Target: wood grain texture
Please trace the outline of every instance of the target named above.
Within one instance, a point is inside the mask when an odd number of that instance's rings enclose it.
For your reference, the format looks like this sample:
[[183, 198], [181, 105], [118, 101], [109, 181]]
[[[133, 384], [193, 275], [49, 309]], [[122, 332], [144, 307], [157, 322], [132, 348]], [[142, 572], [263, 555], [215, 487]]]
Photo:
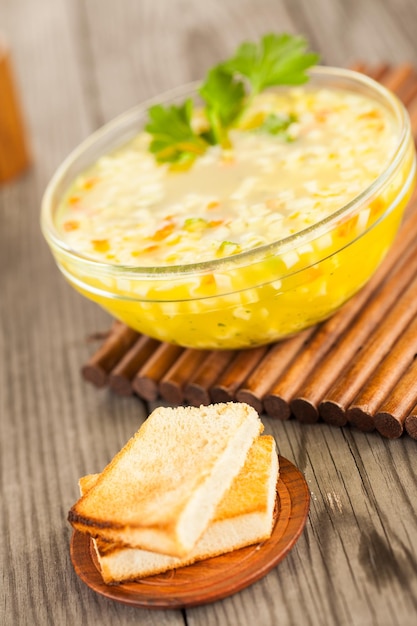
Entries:
[[343, 432], [323, 424], [305, 425], [292, 420], [283, 423], [264, 418], [267, 433], [275, 435], [280, 453], [303, 471], [312, 494], [308, 525], [291, 554], [261, 581], [231, 597], [204, 607], [156, 612], [119, 605], [93, 593], [75, 575], [69, 557], [70, 530], [65, 516], [78, 495], [77, 480], [84, 473], [100, 471], [143, 421], [153, 406], [92, 388], [80, 378], [79, 369], [91, 353], [90, 334], [109, 327], [109, 316], [74, 292], [61, 278], [39, 231], [39, 207], [45, 185], [62, 158], [96, 127], [140, 100], [199, 76], [210, 66], [232, 51], [239, 42], [273, 30], [305, 33], [327, 64], [346, 66], [359, 59], [373, 65], [411, 63], [417, 67], [417, 5], [414, 0], [344, 0], [170, 0], [36, 0], [0, 1], [0, 27], [10, 45], [16, 79], [33, 153], [33, 166], [22, 178], [0, 187], [0, 389], [1, 563], [5, 564], [0, 592], [0, 623], [9, 626], [82, 624], [224, 626], [291, 626], [413, 626], [417, 618], [417, 532], [415, 442], [410, 438], [391, 441], [345, 428]]

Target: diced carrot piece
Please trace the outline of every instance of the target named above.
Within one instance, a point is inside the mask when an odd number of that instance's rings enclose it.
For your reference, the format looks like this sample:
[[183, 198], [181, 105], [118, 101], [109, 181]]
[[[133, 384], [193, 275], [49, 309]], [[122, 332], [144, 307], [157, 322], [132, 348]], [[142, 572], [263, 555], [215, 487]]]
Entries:
[[86, 179], [84, 183], [83, 182], [83, 187], [85, 190], [89, 190], [95, 186], [99, 181], [100, 180], [99, 177], [92, 177], [87, 179]]
[[159, 249], [159, 246], [157, 245], [152, 245], [145, 247], [143, 250], [144, 253], [147, 253], [154, 252]]
[[63, 227], [64, 231], [69, 232], [76, 230], [79, 228], [79, 222], [74, 220], [71, 220], [64, 223], [63, 222]]
[[156, 245], [151, 245], [147, 246], [140, 250], [135, 250], [131, 251], [131, 256], [136, 257], [134, 258], [141, 256], [146, 253], [153, 252], [159, 249], [159, 246], [155, 244]]
[[175, 225], [171, 222], [169, 222], [157, 230], [150, 238], [155, 241], [160, 241], [164, 239], [174, 231]]
[[81, 199], [82, 198], [78, 195], [73, 195], [68, 198], [68, 204], [73, 205], [75, 205], [79, 203]]

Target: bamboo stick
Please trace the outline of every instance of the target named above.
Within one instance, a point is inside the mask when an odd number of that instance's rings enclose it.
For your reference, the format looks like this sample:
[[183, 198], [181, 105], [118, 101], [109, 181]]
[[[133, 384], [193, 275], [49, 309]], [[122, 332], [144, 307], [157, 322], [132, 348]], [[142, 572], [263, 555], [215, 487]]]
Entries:
[[[242, 383], [241, 387], [236, 393], [236, 399], [242, 402], [246, 402], [252, 406], [260, 413], [268, 408], [265, 403], [270, 397], [267, 393], [288, 367], [293, 363], [295, 358], [300, 359], [303, 353], [302, 348], [317, 328], [313, 327], [306, 330], [293, 337], [279, 343], [275, 344], [258, 365], [255, 371]], [[267, 412], [271, 415], [275, 416], [274, 412], [275, 406], [274, 399], [272, 399], [272, 403]]]
[[108, 382], [110, 389], [119, 395], [127, 396], [133, 394], [132, 380], [139, 369], [156, 349], [160, 343], [157, 340], [146, 336], [140, 336], [130, 349], [127, 350], [123, 357], [110, 373], [108, 378]]
[[386, 63], [382, 63], [374, 67], [369, 69], [369, 71], [365, 71], [364, 74], [365, 73], [378, 82], [384, 82], [384, 77], [389, 74], [391, 70], [390, 66]]
[[375, 426], [379, 433], [388, 438], [396, 438], [402, 435], [406, 419], [413, 409], [417, 402], [417, 387], [416, 383], [417, 377], [417, 361], [415, 358], [401, 379], [381, 406], [375, 416]]
[[159, 393], [164, 399], [173, 404], [181, 404], [184, 400], [184, 388], [191, 375], [199, 368], [209, 352], [203, 350], [185, 349], [178, 359], [165, 375], [159, 385]]
[[346, 410], [362, 386], [381, 361], [391, 349], [399, 336], [417, 313], [417, 278], [415, 278], [407, 288], [398, 301], [373, 331], [369, 339], [353, 361], [337, 380], [326, 394], [319, 406], [319, 412], [322, 418], [328, 423], [336, 425], [344, 425], [347, 421]]
[[417, 98], [414, 98], [412, 102], [410, 103], [408, 107], [408, 111], [410, 118], [411, 128], [414, 139], [417, 141]]
[[159, 383], [168, 371], [178, 359], [184, 350], [182, 347], [166, 343], [161, 343], [154, 352], [138, 371], [134, 377], [132, 383], [133, 390], [137, 395], [146, 400], [151, 401], [155, 400], [159, 394]]
[[417, 404], [412, 410], [410, 415], [409, 415], [405, 421], [405, 427], [406, 431], [412, 438], [417, 440]]
[[417, 77], [414, 73], [403, 87], [399, 93], [397, 94], [405, 105], [408, 107], [413, 101], [417, 96]]
[[356, 61], [349, 64], [349, 68], [351, 71], [355, 71], [357, 72], [366, 74], [367, 72], [367, 66], [361, 61]]
[[223, 350], [221, 351], [214, 351], [209, 354], [195, 374], [191, 376], [189, 382], [185, 385], [184, 394], [185, 399], [191, 404], [195, 406], [206, 405], [210, 403], [210, 388], [224, 371], [231, 362], [235, 355], [235, 351], [231, 350]]
[[381, 81], [386, 88], [392, 91], [397, 93], [401, 90], [408, 79], [413, 75], [414, 69], [411, 63], [403, 63], [391, 69], [383, 75], [383, 81], [381, 77]]
[[225, 371], [214, 384], [211, 391], [211, 398], [213, 402], [224, 402], [231, 401], [235, 398], [235, 394], [243, 382], [258, 365], [269, 349], [268, 345], [245, 350], [237, 353], [235, 357]]
[[[394, 386], [401, 378], [412, 362], [417, 351], [417, 318], [415, 318], [382, 362], [364, 385], [348, 410], [347, 415], [348, 422], [355, 426], [362, 431], [372, 431], [376, 425], [376, 417], [374, 417], [383, 401], [387, 398]], [[393, 423], [390, 430], [387, 425], [389, 420], [384, 420], [381, 413], [378, 418], [379, 424], [387, 436], [399, 432], [395, 426], [400, 422]]]
[[115, 324], [111, 332], [97, 352], [91, 356], [87, 363], [82, 368], [82, 375], [84, 379], [98, 387], [104, 387], [108, 382], [108, 376], [112, 370], [138, 338], [138, 333], [123, 324]]

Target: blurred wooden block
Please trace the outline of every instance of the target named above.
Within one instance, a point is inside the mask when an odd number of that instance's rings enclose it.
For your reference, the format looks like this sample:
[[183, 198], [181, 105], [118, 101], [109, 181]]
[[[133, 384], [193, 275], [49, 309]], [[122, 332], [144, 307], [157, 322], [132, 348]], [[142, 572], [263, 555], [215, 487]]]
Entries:
[[26, 136], [17, 94], [14, 82], [9, 50], [3, 41], [0, 38], [0, 184], [10, 180], [25, 170], [30, 165], [30, 158]]

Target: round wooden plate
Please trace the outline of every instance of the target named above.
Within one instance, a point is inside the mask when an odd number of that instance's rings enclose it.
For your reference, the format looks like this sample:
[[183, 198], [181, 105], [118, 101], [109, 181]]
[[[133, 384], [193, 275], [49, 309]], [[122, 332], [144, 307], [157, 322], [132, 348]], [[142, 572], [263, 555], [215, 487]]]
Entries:
[[301, 472], [287, 459], [280, 457], [280, 475], [277, 487], [278, 514], [272, 535], [267, 541], [231, 552], [162, 574], [148, 577], [136, 582], [129, 582], [116, 585], [106, 585], [102, 579], [90, 536], [74, 531], [71, 542], [71, 559], [77, 575], [94, 591], [113, 600], [127, 604], [150, 609], [170, 608], [175, 609], [201, 605], [224, 598], [241, 590], [263, 577], [282, 560], [286, 557], [298, 539], [305, 525], [308, 513], [310, 500], [309, 489]]

